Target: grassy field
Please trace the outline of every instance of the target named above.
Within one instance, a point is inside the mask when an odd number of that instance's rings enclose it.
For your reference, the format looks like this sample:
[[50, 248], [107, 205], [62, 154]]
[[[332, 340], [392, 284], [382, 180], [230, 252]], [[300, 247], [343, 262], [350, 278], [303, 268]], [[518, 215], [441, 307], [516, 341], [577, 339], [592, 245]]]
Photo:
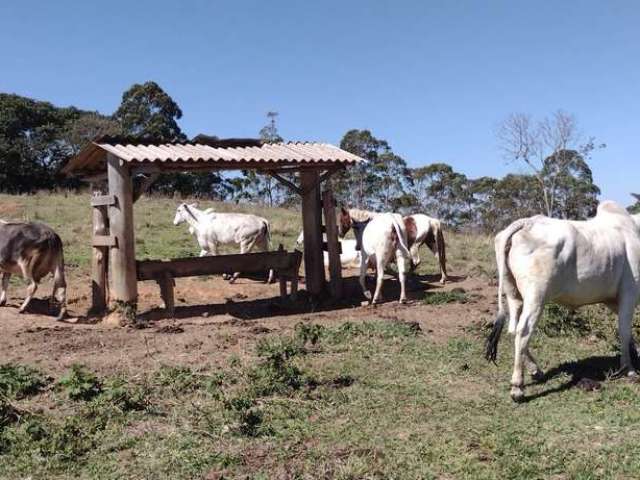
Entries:
[[[557, 479], [639, 478], [640, 474], [640, 385], [627, 380], [609, 380], [608, 373], [618, 367], [614, 320], [605, 310], [595, 306], [575, 314], [549, 306], [532, 347], [548, 374], [544, 383], [527, 386], [528, 402], [514, 405], [508, 397], [513, 345], [505, 335], [497, 365], [487, 364], [481, 356], [486, 323], [493, 316], [495, 288], [429, 293], [424, 302], [396, 311], [397, 319], [388, 318], [392, 308], [368, 310], [359, 322], [345, 318], [350, 314], [338, 312], [331, 317], [307, 315], [290, 318], [290, 327], [246, 340], [246, 355], [229, 357], [224, 363], [188, 367], [178, 361], [131, 373], [116, 370], [98, 375], [80, 366], [54, 373], [18, 363], [7, 364], [0, 350], [0, 478], [131, 478], [142, 479], [221, 478], [456, 479], [552, 478]], [[72, 275], [87, 274], [90, 224], [87, 197], [41, 195], [29, 197], [0, 196], [0, 216], [46, 221], [63, 236]], [[185, 229], [171, 226], [177, 200], [143, 199], [136, 206], [138, 257], [163, 258], [197, 253]], [[450, 269], [454, 275], [470, 275], [488, 284], [495, 274], [489, 238], [447, 234]], [[271, 220], [274, 242], [292, 246], [300, 226], [296, 213], [284, 210], [260, 211]], [[428, 326], [441, 314], [460, 326], [452, 336], [435, 338]], [[403, 314], [422, 317], [418, 323], [404, 320]], [[435, 263], [430, 258], [422, 268], [434, 271]]]

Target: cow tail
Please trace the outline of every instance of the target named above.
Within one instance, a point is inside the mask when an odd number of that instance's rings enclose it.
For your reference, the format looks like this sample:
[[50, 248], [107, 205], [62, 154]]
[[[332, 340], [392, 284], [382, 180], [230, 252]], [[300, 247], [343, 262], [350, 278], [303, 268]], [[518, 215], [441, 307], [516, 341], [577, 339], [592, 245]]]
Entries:
[[392, 221], [394, 229], [398, 238], [399, 244], [400, 249], [406, 257], [411, 258], [411, 255], [405, 241], [405, 235], [404, 235], [401, 227], [398, 223], [394, 218]]
[[499, 233], [495, 240], [495, 250], [498, 275], [498, 313], [489, 336], [487, 338], [485, 348], [485, 358], [489, 361], [495, 362], [497, 358], [498, 345], [506, 319], [506, 314], [504, 308], [503, 299], [504, 285], [508, 271], [507, 257], [511, 246], [511, 240], [514, 234], [526, 226], [526, 221], [518, 221], [513, 223], [503, 231]]
[[442, 280], [443, 284], [448, 277], [446, 269], [446, 250], [443, 232], [442, 225], [439, 221], [436, 227], [436, 246], [438, 257], [439, 264], [440, 264]]
[[265, 220], [264, 222], [263, 229], [266, 241], [267, 247], [269, 250], [271, 247], [271, 238], [270, 227], [269, 222]]

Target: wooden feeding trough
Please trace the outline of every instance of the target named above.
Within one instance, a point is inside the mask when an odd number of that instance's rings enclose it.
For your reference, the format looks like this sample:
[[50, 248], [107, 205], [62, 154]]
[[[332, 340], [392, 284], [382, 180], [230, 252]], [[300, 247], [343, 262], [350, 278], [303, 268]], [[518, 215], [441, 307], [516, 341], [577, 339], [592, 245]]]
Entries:
[[[104, 311], [110, 301], [135, 307], [137, 302], [137, 281], [152, 280], [158, 281], [166, 307], [173, 310], [173, 279], [179, 277], [216, 274], [237, 271], [248, 273], [273, 269], [280, 274], [280, 292], [286, 295], [286, 282], [290, 280], [292, 294], [297, 291], [297, 275], [302, 253], [280, 250], [272, 252], [165, 260], [136, 261], [133, 204], [161, 173], [194, 172], [217, 170], [256, 170], [271, 176], [301, 196], [306, 289], [312, 296], [319, 296], [328, 293], [337, 298], [342, 297], [342, 283], [334, 200], [328, 179], [336, 172], [364, 160], [330, 144], [299, 142], [268, 144], [252, 139], [220, 140], [200, 135], [190, 142], [163, 143], [122, 137], [102, 137], [93, 141], [65, 166], [63, 173], [79, 177], [91, 183], [93, 194], [91, 202], [93, 211], [92, 310], [97, 313]], [[328, 250], [330, 282], [327, 290], [322, 249]], [[283, 177], [290, 173], [296, 173], [300, 182]], [[135, 190], [133, 177], [144, 179]], [[322, 237], [323, 230], [327, 236], [326, 244]]]

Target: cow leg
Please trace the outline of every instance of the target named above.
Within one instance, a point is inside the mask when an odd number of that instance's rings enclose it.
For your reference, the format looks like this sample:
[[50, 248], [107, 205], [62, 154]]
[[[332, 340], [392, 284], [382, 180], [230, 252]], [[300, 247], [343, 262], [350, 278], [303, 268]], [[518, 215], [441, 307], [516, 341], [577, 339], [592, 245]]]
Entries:
[[632, 328], [633, 314], [636, 306], [635, 297], [630, 295], [622, 298], [618, 306], [618, 322], [619, 334], [621, 345], [621, 361], [620, 370], [616, 373], [620, 375], [626, 372], [628, 376], [635, 376], [637, 375], [631, 360], [631, 350], [636, 347], [633, 344]]
[[535, 328], [535, 326], [542, 312], [543, 303], [536, 300], [526, 300], [523, 307], [523, 312], [516, 328], [514, 362], [514, 368], [511, 383], [511, 398], [515, 401], [519, 401], [523, 399], [524, 395], [524, 378], [523, 365], [529, 342]]
[[66, 306], [66, 282], [64, 274], [64, 265], [62, 261], [54, 271], [53, 287], [53, 291], [52, 298], [56, 299], [60, 306], [60, 309], [56, 320], [63, 320], [66, 315], [67, 311]]
[[27, 288], [27, 295], [22, 305], [19, 310], [19, 313], [24, 313], [36, 292], [37, 288], [37, 284], [33, 278], [28, 278], [29, 284]]
[[[240, 242], [240, 254], [244, 254], [249, 252], [252, 247], [253, 249], [254, 243], [255, 245], [255, 240], [251, 241], [248, 241], [244, 240]], [[232, 276], [229, 281], [230, 284], [233, 284], [240, 274], [240, 272], [234, 272]]]
[[367, 290], [366, 285], [366, 276], [368, 263], [368, 259], [367, 255], [361, 252], [360, 275], [359, 279], [363, 294], [367, 300], [371, 301], [371, 293]]
[[401, 289], [399, 303], [406, 303], [406, 264], [407, 260], [404, 256], [401, 251], [397, 250], [396, 253], [396, 262], [398, 269], [398, 275]]
[[522, 312], [522, 308], [523, 302], [518, 298], [507, 293], [506, 297], [508, 306], [509, 314], [509, 319], [508, 332], [513, 336], [516, 332], [518, 321]]
[[524, 352], [524, 359], [526, 367], [530, 374], [533, 380], [538, 381], [542, 380], [544, 377], [544, 372], [539, 366], [530, 351], [530, 349], [528, 346]]
[[376, 254], [376, 286], [372, 302], [374, 304], [378, 303], [380, 299], [385, 271], [385, 267], [384, 260], [381, 255]]
[[7, 291], [11, 274], [9, 273], [3, 273], [0, 288], [0, 306], [2, 306], [6, 304], [7, 298]]
[[[263, 252], [267, 252], [269, 248], [268, 241], [266, 237], [267, 236], [261, 236], [259, 240], [256, 243], [258, 249]], [[268, 273], [268, 277], [267, 282], [269, 284], [274, 282], [274, 270], [270, 269]]]

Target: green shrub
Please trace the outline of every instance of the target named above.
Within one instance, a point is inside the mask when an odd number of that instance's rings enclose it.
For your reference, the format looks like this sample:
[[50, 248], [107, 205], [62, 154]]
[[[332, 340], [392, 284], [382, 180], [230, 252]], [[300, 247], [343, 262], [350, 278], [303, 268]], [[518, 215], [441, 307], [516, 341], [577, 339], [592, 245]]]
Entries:
[[232, 430], [241, 435], [251, 437], [272, 434], [273, 430], [264, 424], [264, 413], [256, 404], [255, 398], [248, 393], [241, 393], [235, 396], [225, 399], [224, 404], [225, 408], [234, 424]]
[[39, 393], [46, 385], [50, 383], [51, 379], [44, 376], [41, 372], [26, 366], [9, 363], [0, 365], [0, 394], [8, 398], [19, 399]]
[[106, 380], [103, 386], [102, 393], [94, 400], [101, 403], [106, 403], [122, 412], [144, 410], [149, 407], [148, 392], [145, 388], [137, 386], [131, 386], [125, 379], [116, 377]]
[[83, 366], [78, 364], [74, 364], [68, 373], [60, 379], [58, 383], [67, 393], [70, 399], [75, 400], [90, 400], [98, 395], [102, 392], [102, 386], [96, 375], [89, 371]]

